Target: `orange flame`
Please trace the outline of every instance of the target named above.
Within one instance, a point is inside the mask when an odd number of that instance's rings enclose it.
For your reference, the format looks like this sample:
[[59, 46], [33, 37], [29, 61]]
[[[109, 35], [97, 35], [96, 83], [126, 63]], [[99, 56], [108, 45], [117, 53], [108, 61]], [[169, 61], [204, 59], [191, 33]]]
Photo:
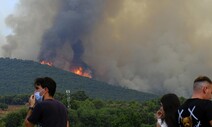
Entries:
[[[71, 71], [71, 72], [76, 74], [82, 76], [89, 78], [92, 78], [91, 71], [92, 70], [86, 69], [88, 70], [84, 70], [82, 67], [78, 66], [79, 67], [75, 67], [69, 71]], [[44, 64], [49, 66], [53, 66], [53, 63], [49, 61], [44, 61], [44, 60], [40, 62], [40, 64]]]
[[41, 61], [40, 64], [44, 64], [49, 66], [53, 66], [53, 63], [51, 62], [45, 61]]
[[92, 78], [91, 73], [91, 71], [89, 70], [85, 70], [81, 67], [76, 67], [70, 71], [78, 75], [90, 78]]

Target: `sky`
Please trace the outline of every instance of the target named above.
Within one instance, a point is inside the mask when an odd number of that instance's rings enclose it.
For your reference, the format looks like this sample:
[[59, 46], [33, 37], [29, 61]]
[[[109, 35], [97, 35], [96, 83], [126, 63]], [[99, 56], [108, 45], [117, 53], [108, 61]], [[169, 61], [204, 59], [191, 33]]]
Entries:
[[0, 6], [1, 4], [0, 13], [0, 30], [1, 28], [0, 34], [4, 36], [9, 34], [11, 32], [9, 28], [6, 26], [5, 22], [5, 18], [14, 11], [15, 5], [17, 4], [18, 0], [0, 0]]

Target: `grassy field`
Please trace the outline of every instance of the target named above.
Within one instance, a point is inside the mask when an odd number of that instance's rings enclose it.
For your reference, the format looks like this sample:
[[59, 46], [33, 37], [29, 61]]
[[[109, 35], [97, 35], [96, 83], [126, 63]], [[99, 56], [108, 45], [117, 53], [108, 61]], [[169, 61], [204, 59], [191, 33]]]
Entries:
[[27, 106], [23, 105], [8, 105], [8, 109], [6, 110], [0, 110], [0, 118], [1, 118], [8, 114], [8, 113], [16, 111]]

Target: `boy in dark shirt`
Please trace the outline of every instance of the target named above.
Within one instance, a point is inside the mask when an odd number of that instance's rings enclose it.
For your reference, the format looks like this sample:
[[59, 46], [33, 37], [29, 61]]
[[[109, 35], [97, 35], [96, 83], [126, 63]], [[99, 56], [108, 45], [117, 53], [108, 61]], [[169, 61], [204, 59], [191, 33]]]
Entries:
[[[54, 95], [56, 90], [56, 84], [54, 80], [48, 77], [44, 77], [46, 78], [37, 78], [35, 81], [34, 85], [35, 89], [35, 93], [34, 94], [30, 96], [29, 103], [29, 110], [25, 119], [25, 126], [28, 127], [32, 127], [36, 124], [40, 125], [42, 127], [69, 127], [69, 125], [67, 111], [66, 107], [61, 103], [53, 98]], [[36, 105], [35, 103], [36, 101]]]

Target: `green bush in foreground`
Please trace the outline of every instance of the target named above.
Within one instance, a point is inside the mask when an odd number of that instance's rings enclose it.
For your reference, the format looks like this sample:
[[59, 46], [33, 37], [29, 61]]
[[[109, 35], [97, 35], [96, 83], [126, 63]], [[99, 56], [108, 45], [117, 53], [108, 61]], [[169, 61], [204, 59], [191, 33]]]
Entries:
[[[70, 103], [70, 107], [68, 110], [71, 127], [155, 127], [156, 119], [155, 121], [154, 114], [159, 107], [159, 98], [157, 99], [147, 101], [142, 103], [135, 101], [128, 102], [124, 101], [107, 101], [95, 99], [91, 99], [86, 96], [82, 93], [75, 94], [76, 97], [72, 97], [72, 99]], [[25, 118], [27, 111], [27, 107], [24, 108], [19, 110], [15, 112], [10, 113], [0, 120], [0, 127], [23, 127], [24, 118]], [[58, 99], [66, 105], [68, 104], [64, 101], [66, 100], [64, 95], [61, 95], [57, 97]], [[184, 98], [180, 98], [182, 103], [185, 99]]]

